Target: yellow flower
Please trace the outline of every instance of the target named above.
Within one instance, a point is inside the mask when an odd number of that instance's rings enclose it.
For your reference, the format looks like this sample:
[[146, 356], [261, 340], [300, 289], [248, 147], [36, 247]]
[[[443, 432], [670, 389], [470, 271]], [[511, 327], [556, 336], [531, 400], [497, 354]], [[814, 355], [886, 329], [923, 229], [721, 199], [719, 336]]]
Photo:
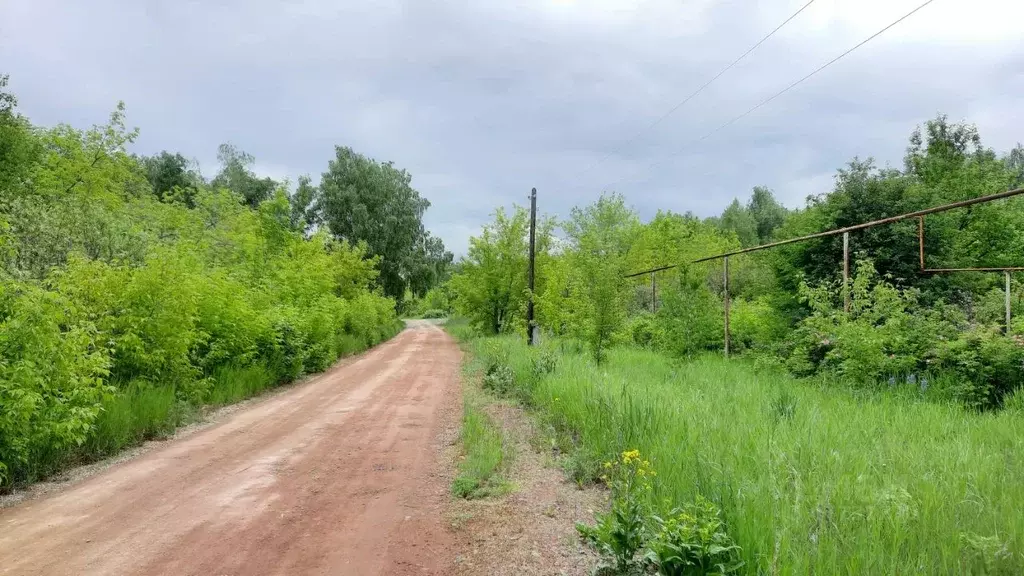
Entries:
[[611, 462], [609, 461], [604, 463], [604, 468], [606, 469], [610, 469], [612, 466]]

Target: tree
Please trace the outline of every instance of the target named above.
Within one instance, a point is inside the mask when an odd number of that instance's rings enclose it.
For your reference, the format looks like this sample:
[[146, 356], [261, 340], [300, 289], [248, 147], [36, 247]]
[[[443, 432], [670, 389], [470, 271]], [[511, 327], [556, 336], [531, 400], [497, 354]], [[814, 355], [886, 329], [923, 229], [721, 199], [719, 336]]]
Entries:
[[407, 171], [397, 168], [390, 162], [380, 163], [357, 153], [347, 147], [337, 146], [335, 157], [322, 175], [317, 202], [324, 221], [334, 237], [352, 242], [365, 242], [371, 255], [380, 257], [380, 283], [385, 294], [401, 302], [408, 283], [410, 263], [415, 261], [414, 254], [424, 235], [422, 217], [429, 204], [411, 185], [411, 176]]
[[446, 250], [442, 240], [425, 232], [421, 239], [417, 242], [416, 247], [407, 266], [409, 287], [412, 293], [417, 297], [422, 298], [431, 288], [440, 284], [447, 279], [450, 267], [454, 257], [452, 253]]
[[770, 189], [760, 186], [755, 186], [747, 206], [747, 211], [753, 218], [756, 224], [757, 235], [759, 244], [771, 242], [774, 237], [774, 233], [784, 222], [788, 211], [776, 200]]
[[16, 112], [17, 100], [13, 94], [5, 91], [8, 81], [8, 75], [0, 75], [0, 199], [7, 199], [14, 193], [14, 188], [22, 185], [26, 179], [33, 163], [37, 161], [42, 151], [39, 141], [35, 138], [28, 120]]
[[166, 151], [162, 151], [157, 155], [140, 159], [155, 196], [162, 201], [167, 201], [172, 198], [181, 198], [189, 207], [194, 205], [194, 197], [202, 180], [198, 171], [192, 168], [189, 161], [179, 153], [172, 154]]
[[734, 233], [739, 240], [742, 247], [749, 247], [758, 244], [758, 226], [757, 222], [750, 212], [741, 204], [738, 199], [735, 199], [725, 210], [719, 220], [719, 225], [722, 230]]
[[289, 198], [291, 209], [291, 226], [293, 230], [305, 232], [317, 225], [319, 221], [319, 217], [315, 203], [318, 192], [317, 187], [312, 185], [309, 176], [299, 176], [297, 188]]
[[587, 281], [584, 290], [586, 305], [584, 312], [585, 331], [594, 359], [603, 362], [607, 347], [611, 345], [613, 336], [623, 325], [626, 315], [628, 284], [623, 278], [628, 269], [627, 255], [640, 230], [640, 221], [635, 212], [626, 205], [623, 197], [619, 194], [604, 194], [593, 204], [582, 209], [573, 207], [569, 220], [563, 227], [571, 244], [571, 257], [579, 271]]
[[220, 171], [210, 184], [216, 188], [225, 188], [239, 195], [244, 203], [251, 208], [255, 208], [262, 202], [271, 197], [280, 184], [268, 177], [261, 179], [252, 172], [250, 168], [255, 162], [254, 156], [238, 149], [230, 143], [220, 144], [218, 151], [218, 158], [222, 167]]
[[494, 214], [494, 221], [484, 226], [480, 236], [470, 238], [469, 247], [466, 255], [459, 264], [460, 270], [450, 279], [450, 285], [456, 296], [456, 308], [478, 328], [492, 334], [510, 332], [520, 327], [525, 328], [525, 309], [527, 293], [526, 277], [528, 244], [527, 239], [529, 221], [526, 209], [517, 205], [510, 216], [500, 207]]

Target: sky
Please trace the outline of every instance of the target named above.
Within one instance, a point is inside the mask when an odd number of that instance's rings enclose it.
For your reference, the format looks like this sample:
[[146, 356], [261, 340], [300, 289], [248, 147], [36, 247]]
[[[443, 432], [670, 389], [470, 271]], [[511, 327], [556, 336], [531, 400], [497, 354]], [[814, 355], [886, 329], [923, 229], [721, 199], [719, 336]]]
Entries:
[[913, 9], [923, 0], [816, 0], [757, 50], [652, 129], [647, 128], [802, 6], [808, 0], [522, 0], [517, 2], [424, 0], [361, 2], [341, 0], [1, 0], [0, 5], [0, 73], [7, 73], [23, 113], [40, 125], [64, 122], [83, 127], [104, 122], [119, 100], [126, 102], [129, 123], [142, 131], [133, 149], [143, 155], [168, 150], [196, 160], [207, 176], [217, 172], [216, 146], [228, 141], [255, 156], [257, 173], [280, 179], [310, 174], [316, 182], [339, 144], [410, 171], [414, 187], [431, 202], [424, 224], [459, 255], [496, 207], [527, 203], [530, 188], [537, 187], [539, 211], [565, 217], [572, 206], [589, 204], [604, 191], [618, 191], [646, 219], [661, 209], [712, 216], [757, 185], [769, 186], [786, 206], [801, 207], [808, 195], [829, 191], [836, 170], [855, 157], [873, 157], [879, 165], [900, 166], [911, 130], [939, 113], [978, 125], [984, 144], [1004, 153], [1024, 138], [1024, 35], [1020, 34], [1024, 3], [1008, 0], [938, 0], [784, 95], [721, 130], [716, 129]]

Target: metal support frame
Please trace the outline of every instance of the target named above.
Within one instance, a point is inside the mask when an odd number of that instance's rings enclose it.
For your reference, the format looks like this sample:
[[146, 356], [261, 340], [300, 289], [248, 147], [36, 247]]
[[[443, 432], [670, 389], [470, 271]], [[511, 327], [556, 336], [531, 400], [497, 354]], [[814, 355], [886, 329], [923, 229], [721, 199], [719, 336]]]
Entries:
[[848, 314], [851, 308], [851, 296], [849, 282], [850, 269], [849, 264], [849, 232], [844, 232], [843, 237], [843, 283], [844, 305], [844, 312]]
[[919, 256], [920, 272], [932, 274], [937, 273], [974, 272], [1002, 272], [1005, 277], [1005, 334], [1009, 335], [1011, 331], [1011, 273], [1017, 271], [1024, 271], [1024, 266], [996, 267], [939, 268], [926, 268], [925, 263], [924, 238], [924, 216], [920, 216], [918, 222]]
[[[725, 323], [725, 356], [729, 355], [730, 338], [729, 327], [729, 296], [728, 292], [729, 274], [728, 257], [763, 250], [813, 239], [843, 235], [844, 262], [843, 267], [844, 308], [848, 313], [851, 305], [849, 286], [849, 233], [881, 225], [893, 223], [909, 219], [918, 219], [920, 273], [984, 272], [1004, 272], [1006, 277], [1006, 332], [1010, 332], [1010, 272], [1024, 271], [1024, 267], [962, 268], [929, 269], [925, 267], [924, 240], [924, 216], [1016, 196], [1024, 194], [1024, 187], [1011, 190], [872, 221], [856, 225], [774, 242], [697, 259], [688, 263], [693, 264], [719, 259], [723, 260], [724, 307]], [[678, 267], [682, 264], [670, 264], [625, 275], [623, 278], [631, 278], [651, 273], [653, 286], [653, 273]]]
[[724, 356], [728, 359], [730, 351], [730, 306], [729, 283], [729, 257], [723, 258], [723, 291], [724, 313]]
[[656, 272], [651, 272], [651, 280], [652, 298], [652, 302], [651, 306], [652, 310], [652, 314], [657, 312], [657, 293], [656, 276]]

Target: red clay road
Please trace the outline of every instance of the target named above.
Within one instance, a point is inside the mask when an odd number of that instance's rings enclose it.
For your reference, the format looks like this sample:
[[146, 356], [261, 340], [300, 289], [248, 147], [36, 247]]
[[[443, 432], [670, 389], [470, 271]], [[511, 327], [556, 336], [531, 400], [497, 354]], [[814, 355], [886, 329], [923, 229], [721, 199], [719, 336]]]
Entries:
[[301, 575], [305, 574], [362, 575], [444, 574], [450, 572], [451, 542], [442, 517], [447, 488], [440, 474], [439, 433], [457, 413], [460, 352], [450, 337], [435, 325], [414, 324], [392, 340], [309, 381], [228, 416], [219, 424], [170, 442], [59, 492], [0, 512], [0, 575]]

